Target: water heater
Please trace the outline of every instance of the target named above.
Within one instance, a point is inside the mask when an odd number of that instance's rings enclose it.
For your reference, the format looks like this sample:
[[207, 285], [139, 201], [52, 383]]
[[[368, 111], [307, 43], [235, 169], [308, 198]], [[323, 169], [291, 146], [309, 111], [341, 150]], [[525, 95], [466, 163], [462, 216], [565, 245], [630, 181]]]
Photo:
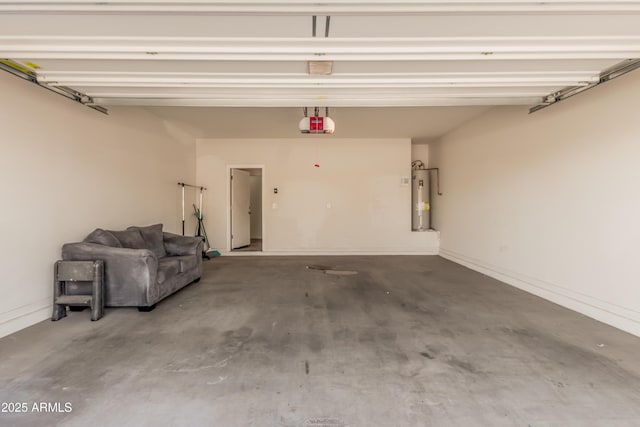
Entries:
[[431, 219], [430, 215], [431, 211], [430, 198], [430, 192], [429, 171], [425, 169], [418, 169], [412, 169], [412, 231], [428, 231], [431, 227]]

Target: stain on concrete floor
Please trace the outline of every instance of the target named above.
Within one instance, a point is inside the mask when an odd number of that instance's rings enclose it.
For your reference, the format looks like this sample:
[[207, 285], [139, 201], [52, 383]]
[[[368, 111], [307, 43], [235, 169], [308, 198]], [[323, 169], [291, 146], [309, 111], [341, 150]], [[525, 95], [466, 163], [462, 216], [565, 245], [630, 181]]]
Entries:
[[352, 270], [339, 270], [329, 266], [323, 265], [309, 265], [305, 268], [312, 270], [320, 271], [324, 273], [329, 275], [342, 276], [346, 276], [355, 275], [359, 272]]
[[[60, 322], [45, 321], [0, 341], [0, 402], [71, 402], [73, 410], [67, 413], [0, 413], [0, 425], [23, 426], [80, 425], [353, 426], [640, 426], [640, 339], [520, 291], [437, 257], [351, 257], [223, 257], [205, 262], [204, 278], [164, 301], [150, 314], [131, 309], [107, 309], [105, 318], [91, 323], [88, 312], [72, 313]], [[358, 271], [358, 275], [342, 276], [309, 273], [305, 267], [311, 265], [329, 266], [338, 271]]]

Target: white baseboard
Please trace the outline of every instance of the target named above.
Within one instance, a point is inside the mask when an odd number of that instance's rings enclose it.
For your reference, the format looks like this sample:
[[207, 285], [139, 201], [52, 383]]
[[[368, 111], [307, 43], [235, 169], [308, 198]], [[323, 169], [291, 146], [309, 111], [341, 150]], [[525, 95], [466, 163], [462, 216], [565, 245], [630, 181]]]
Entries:
[[23, 306], [0, 314], [0, 337], [4, 337], [20, 330], [26, 328], [51, 317], [52, 311], [52, 304], [50, 299], [46, 299]]
[[600, 300], [574, 291], [559, 285], [547, 282], [517, 273], [447, 249], [440, 248], [440, 256], [444, 258], [535, 295], [585, 315], [634, 335], [640, 336], [640, 313], [633, 310]]
[[411, 251], [399, 251], [377, 250], [373, 251], [361, 250], [306, 250], [284, 251], [275, 250], [259, 251], [221, 251], [221, 256], [341, 256], [364, 255], [378, 256], [407, 255], [438, 255], [438, 249], [429, 249], [431, 250]]

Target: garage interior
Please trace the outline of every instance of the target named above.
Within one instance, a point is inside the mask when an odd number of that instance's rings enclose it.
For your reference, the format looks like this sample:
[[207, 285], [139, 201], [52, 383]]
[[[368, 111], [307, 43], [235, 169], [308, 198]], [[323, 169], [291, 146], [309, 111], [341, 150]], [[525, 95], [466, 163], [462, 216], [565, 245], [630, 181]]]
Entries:
[[[412, 1], [406, 2], [308, 1], [0, 1], [0, 73], [3, 154], [0, 158], [4, 208], [0, 217], [2, 282], [0, 308], [0, 402], [60, 403], [46, 413], [1, 411], [0, 425], [119, 425], [430, 426], [472, 425], [573, 426], [631, 426], [640, 424], [640, 265], [636, 260], [640, 243], [640, 143], [640, 71], [640, 1]], [[204, 262], [202, 280], [175, 293], [147, 314], [128, 308], [107, 308], [105, 317], [92, 323], [86, 310], [52, 323], [52, 268], [64, 243], [80, 241], [92, 230], [162, 223], [167, 231], [181, 233], [180, 181], [204, 187], [203, 212], [210, 246], [223, 255]], [[261, 194], [252, 193], [249, 245], [234, 242], [237, 224], [232, 215], [232, 172], [250, 170]], [[427, 228], [415, 232], [411, 179], [415, 160], [430, 170]], [[301, 133], [302, 124], [316, 116], [335, 121], [334, 133]], [[186, 205], [198, 204], [199, 193], [189, 186]], [[187, 215], [185, 233], [194, 235], [195, 217]]]

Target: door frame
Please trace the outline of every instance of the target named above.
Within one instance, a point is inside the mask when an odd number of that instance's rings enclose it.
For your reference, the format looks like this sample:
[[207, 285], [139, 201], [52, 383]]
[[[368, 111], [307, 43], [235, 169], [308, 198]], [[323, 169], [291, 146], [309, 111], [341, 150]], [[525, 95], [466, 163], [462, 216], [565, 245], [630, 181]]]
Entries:
[[226, 168], [226, 187], [227, 191], [226, 198], [227, 225], [226, 240], [226, 252], [232, 252], [231, 233], [232, 228], [231, 201], [232, 194], [231, 179], [231, 171], [234, 169], [262, 169], [262, 183], [261, 187], [262, 203], [262, 213], [261, 217], [262, 229], [262, 252], [266, 251], [265, 205], [266, 188], [265, 183], [266, 169], [264, 164], [228, 164]]

